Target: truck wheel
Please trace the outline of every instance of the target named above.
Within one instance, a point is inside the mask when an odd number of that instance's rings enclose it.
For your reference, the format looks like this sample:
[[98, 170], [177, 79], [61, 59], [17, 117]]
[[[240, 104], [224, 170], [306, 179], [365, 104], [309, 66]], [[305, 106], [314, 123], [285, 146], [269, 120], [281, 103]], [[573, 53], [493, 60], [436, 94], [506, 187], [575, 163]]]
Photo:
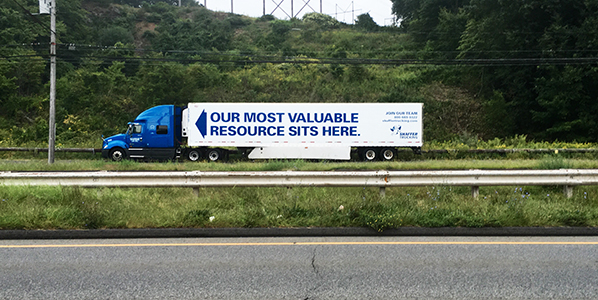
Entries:
[[215, 162], [221, 159], [221, 151], [218, 149], [209, 149], [207, 153], [207, 157], [209, 161], [214, 162]]
[[198, 161], [201, 157], [201, 153], [197, 149], [193, 149], [188, 151], [186, 156], [188, 160], [194, 162]]
[[378, 157], [378, 151], [375, 150], [377, 149], [372, 148], [368, 148], [363, 151], [363, 157], [364, 161], [375, 161]]
[[396, 154], [396, 153], [395, 149], [389, 148], [384, 148], [381, 152], [381, 158], [385, 161], [391, 161], [395, 158]]
[[110, 157], [113, 161], [117, 162], [122, 161], [125, 157], [125, 153], [123, 149], [119, 148], [115, 148], [110, 151]]

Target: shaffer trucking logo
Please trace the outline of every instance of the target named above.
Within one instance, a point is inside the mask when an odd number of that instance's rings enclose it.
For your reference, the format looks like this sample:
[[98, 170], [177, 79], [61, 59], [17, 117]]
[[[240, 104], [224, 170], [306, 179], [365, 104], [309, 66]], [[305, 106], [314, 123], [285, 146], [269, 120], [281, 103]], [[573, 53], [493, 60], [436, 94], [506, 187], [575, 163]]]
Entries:
[[418, 133], [416, 132], [401, 132], [402, 127], [398, 125], [396, 125], [390, 128], [390, 130], [392, 135], [399, 135], [399, 138], [402, 139], [417, 139], [418, 137]]
[[418, 137], [418, 133], [416, 132], [401, 132], [399, 135], [401, 139], [417, 139]]

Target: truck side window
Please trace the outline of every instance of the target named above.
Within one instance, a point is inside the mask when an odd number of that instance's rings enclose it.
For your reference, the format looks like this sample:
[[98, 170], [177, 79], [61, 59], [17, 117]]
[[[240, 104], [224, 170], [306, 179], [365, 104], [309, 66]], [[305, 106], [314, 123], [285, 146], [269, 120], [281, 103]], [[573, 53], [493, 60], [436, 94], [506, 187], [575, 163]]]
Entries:
[[158, 125], [156, 129], [156, 133], [159, 134], [168, 134], [168, 126], [166, 125]]
[[133, 134], [137, 134], [142, 132], [142, 126], [138, 124], [130, 124], [126, 132], [126, 134], [130, 135]]

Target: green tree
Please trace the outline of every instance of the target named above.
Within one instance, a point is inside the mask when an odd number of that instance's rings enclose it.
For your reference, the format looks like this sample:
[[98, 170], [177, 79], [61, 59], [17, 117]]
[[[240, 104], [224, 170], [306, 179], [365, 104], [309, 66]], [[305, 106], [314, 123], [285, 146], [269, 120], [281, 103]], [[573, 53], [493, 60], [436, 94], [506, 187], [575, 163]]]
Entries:
[[541, 108], [532, 112], [533, 120], [546, 130], [539, 133], [538, 138], [549, 139], [587, 141], [595, 141], [598, 133], [596, 126], [598, 122], [598, 98], [595, 83], [598, 78], [598, 70], [593, 67], [567, 66], [563, 67], [557, 66], [545, 67], [546, 75], [536, 79], [536, 91], [538, 95], [537, 100]]
[[59, 30], [57, 39], [58, 38], [60, 42], [69, 43], [82, 43], [95, 42], [90, 38], [92, 37], [90, 27], [86, 24], [89, 24], [89, 20], [87, 16], [87, 11], [82, 8], [81, 0], [61, 0], [57, 2], [57, 26]]
[[369, 32], [373, 32], [378, 31], [380, 27], [378, 25], [372, 18], [368, 13], [365, 14], [357, 15], [357, 19], [355, 23], [355, 27], [362, 30]]
[[124, 62], [114, 62], [107, 68], [101, 68], [101, 61], [86, 61], [81, 67], [59, 79], [57, 83], [57, 139], [64, 141], [72, 139], [88, 139], [90, 134], [97, 134], [101, 133], [107, 135], [122, 132], [122, 124], [131, 119], [141, 108], [140, 104], [133, 101], [135, 90], [132, 85], [133, 81], [123, 74]]
[[340, 24], [340, 22], [332, 17], [328, 15], [320, 13], [314, 12], [306, 13], [302, 18], [303, 23], [307, 25], [312, 24], [316, 25], [317, 29], [322, 30], [328, 30], [338, 28]]
[[177, 104], [181, 105], [189, 102], [194, 97], [187, 89], [195, 87], [187, 86], [187, 75], [185, 66], [181, 64], [168, 62], [169, 63], [156, 64], [146, 63], [141, 65], [138, 74], [136, 78], [138, 89], [136, 93], [137, 102], [141, 104], [142, 107], [147, 108], [157, 105], [166, 104]]
[[100, 45], [109, 46], [113, 46], [117, 43], [129, 44], [133, 44], [134, 40], [132, 33], [128, 30], [122, 27], [118, 26], [112, 26], [102, 31], [99, 37], [99, 41]]
[[[585, 50], [589, 41], [591, 45], [596, 38], [580, 39], [585, 36], [590, 37], [595, 30], [596, 5], [573, 0], [548, 2], [531, 0], [517, 2], [493, 0], [472, 0], [468, 13], [468, 21], [459, 46], [460, 58], [493, 59], [515, 58], [524, 61], [531, 59], [546, 58], [569, 58], [582, 57], [595, 54]], [[589, 82], [595, 77], [590, 68], [583, 66], [560, 67], [556, 66], [535, 66], [513, 66], [486, 68], [484, 79], [488, 93], [493, 89], [501, 92], [512, 109], [517, 131], [537, 138], [572, 140], [597, 140], [591, 126], [597, 120], [584, 112], [594, 112], [593, 102], [597, 99], [592, 94], [595, 89]]]
[[[47, 36], [48, 34], [43, 27], [39, 24], [31, 21], [31, 19], [27, 19], [27, 16], [23, 10], [13, 2], [8, 0], [2, 0], [0, 7], [0, 51], [4, 54], [7, 50], [6, 45], [23, 44], [29, 44], [35, 42], [44, 41], [39, 36]], [[37, 11], [38, 9], [33, 6], [27, 6], [25, 7], [31, 11]]]
[[286, 42], [288, 35], [291, 30], [291, 23], [287, 21], [277, 20], [270, 22], [271, 31], [266, 38], [271, 46], [271, 50], [275, 50], [280, 49], [282, 45]]
[[439, 22], [432, 32], [433, 39], [428, 42], [429, 47], [435, 51], [439, 51], [441, 53], [436, 55], [437, 57], [450, 58], [455, 58], [458, 54], [457, 50], [460, 45], [462, 35], [466, 28], [467, 20], [467, 14], [464, 9], [460, 9], [455, 12], [452, 12], [446, 9], [442, 9], [439, 14]]
[[461, 9], [469, 6], [469, 0], [390, 0], [393, 2], [392, 11], [394, 15], [398, 18], [400, 26], [406, 29], [416, 41], [423, 44], [429, 41], [433, 41], [439, 38], [435, 31], [441, 20], [440, 16], [443, 11], [455, 14]]

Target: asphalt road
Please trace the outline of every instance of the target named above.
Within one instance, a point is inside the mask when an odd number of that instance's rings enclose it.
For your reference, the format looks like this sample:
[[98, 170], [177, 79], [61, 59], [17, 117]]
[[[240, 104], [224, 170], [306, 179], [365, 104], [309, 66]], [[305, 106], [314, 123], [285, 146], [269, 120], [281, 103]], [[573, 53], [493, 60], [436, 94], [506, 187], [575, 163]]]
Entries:
[[481, 238], [463, 237], [328, 237], [324, 238], [229, 238], [98, 240], [0, 240], [0, 299], [598, 299], [598, 237], [492, 237]]

